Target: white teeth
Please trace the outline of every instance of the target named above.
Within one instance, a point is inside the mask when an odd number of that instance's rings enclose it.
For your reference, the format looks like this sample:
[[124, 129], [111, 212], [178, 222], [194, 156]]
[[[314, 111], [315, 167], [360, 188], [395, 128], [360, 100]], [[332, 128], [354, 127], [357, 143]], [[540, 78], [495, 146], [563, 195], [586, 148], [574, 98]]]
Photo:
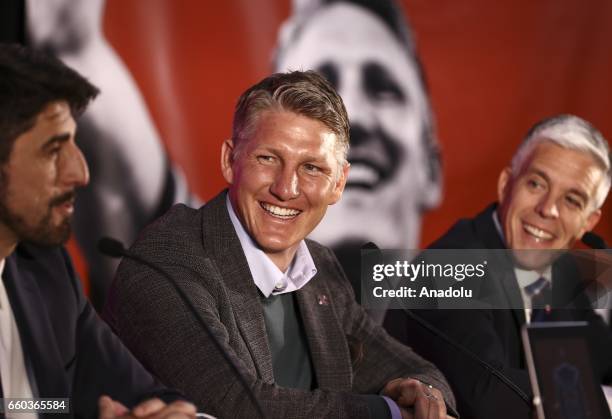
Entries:
[[526, 232], [535, 237], [538, 239], [545, 240], [549, 240], [553, 239], [553, 235], [535, 227], [527, 224], [523, 224], [523, 227]]
[[260, 204], [263, 209], [272, 215], [282, 218], [292, 218], [300, 214], [300, 210], [293, 209], [280, 207], [266, 203], [262, 202]]

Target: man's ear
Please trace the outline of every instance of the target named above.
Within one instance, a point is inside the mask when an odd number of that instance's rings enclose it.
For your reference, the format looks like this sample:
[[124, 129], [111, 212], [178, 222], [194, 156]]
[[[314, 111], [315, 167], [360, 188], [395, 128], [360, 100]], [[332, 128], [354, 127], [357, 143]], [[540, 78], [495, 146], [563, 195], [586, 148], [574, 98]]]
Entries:
[[347, 181], [350, 168], [350, 165], [347, 161], [341, 169], [341, 172], [339, 177], [336, 181], [333, 188], [332, 198], [329, 205], [332, 205], [339, 201], [341, 197]]
[[512, 171], [511, 167], [507, 167], [502, 170], [499, 176], [498, 181], [497, 194], [498, 192], [498, 201], [500, 204], [504, 202], [510, 192], [510, 181], [512, 177]]
[[233, 167], [232, 169], [234, 150], [234, 145], [232, 139], [227, 139], [222, 143], [221, 158], [221, 165], [222, 173], [224, 178], [228, 184], [233, 184]]
[[592, 231], [597, 224], [601, 218], [602, 213], [601, 209], [598, 209], [594, 211], [587, 217], [585, 225], [579, 236], [581, 238], [587, 232]]

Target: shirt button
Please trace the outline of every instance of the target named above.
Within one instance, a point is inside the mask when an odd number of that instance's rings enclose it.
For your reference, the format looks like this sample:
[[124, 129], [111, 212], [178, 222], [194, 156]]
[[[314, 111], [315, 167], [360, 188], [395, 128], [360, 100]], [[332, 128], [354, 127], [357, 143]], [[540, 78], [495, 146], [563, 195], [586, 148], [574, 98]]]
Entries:
[[275, 291], [282, 291], [286, 288], [286, 284], [283, 282], [277, 282], [274, 287]]

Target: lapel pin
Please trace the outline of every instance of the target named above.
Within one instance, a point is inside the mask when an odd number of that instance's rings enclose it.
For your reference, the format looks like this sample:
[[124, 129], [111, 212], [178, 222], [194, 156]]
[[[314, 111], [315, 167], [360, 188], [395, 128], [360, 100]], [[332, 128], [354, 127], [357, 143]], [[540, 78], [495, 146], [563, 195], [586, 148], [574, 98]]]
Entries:
[[325, 306], [329, 305], [329, 301], [327, 296], [324, 294], [320, 294], [317, 296], [318, 304], [321, 305], [325, 305]]

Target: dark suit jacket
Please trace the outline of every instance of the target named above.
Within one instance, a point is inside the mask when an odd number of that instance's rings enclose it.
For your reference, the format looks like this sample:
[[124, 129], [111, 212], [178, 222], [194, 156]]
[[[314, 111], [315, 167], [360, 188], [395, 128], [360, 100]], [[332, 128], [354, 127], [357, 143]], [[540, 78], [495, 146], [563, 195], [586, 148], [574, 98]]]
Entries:
[[[67, 253], [61, 248], [44, 249], [32, 246], [20, 245], [6, 260], [3, 278], [19, 332], [27, 368], [34, 377], [38, 397], [52, 397], [71, 398], [71, 414], [78, 417], [97, 417], [97, 400], [102, 394], [106, 394], [128, 406], [132, 406], [144, 397], [163, 394], [163, 389], [129, 352], [94, 311], [83, 294]], [[166, 396], [173, 398], [169, 391]]]
[[[272, 361], [259, 294], [226, 207], [226, 194], [222, 193], [197, 211], [178, 204], [144, 232], [132, 249], [136, 254], [160, 265], [174, 277], [211, 328], [225, 350], [236, 362], [269, 418], [368, 418], [367, 404], [362, 394], [377, 394], [391, 378], [414, 377], [441, 389], [449, 405], [454, 406], [453, 396], [444, 378], [434, 366], [388, 336], [381, 327], [375, 325], [355, 302], [351, 288], [331, 251], [311, 241], [306, 241], [319, 273], [297, 293], [296, 298], [308, 343], [318, 388], [311, 391], [278, 387], [274, 381]], [[256, 417], [255, 411], [235, 377], [204, 332], [163, 277], [139, 263], [124, 258], [110, 293], [105, 314], [117, 332], [144, 364], [165, 382], [177, 388], [218, 417]], [[363, 349], [363, 358], [357, 361], [351, 357], [349, 342]]]
[[[482, 367], [429, 333], [399, 310], [389, 310], [384, 325], [392, 336], [409, 345], [438, 366], [449, 380], [457, 398], [458, 408], [464, 418], [487, 418], [532, 419], [528, 407], [521, 399]], [[479, 310], [425, 310], [417, 312], [435, 326], [488, 362], [498, 368], [528, 395], [532, 396], [521, 340], [521, 328], [525, 321], [524, 309], [483, 309]], [[473, 219], [461, 219], [443, 236], [429, 247], [437, 249], [501, 249], [505, 247], [496, 229], [492, 216], [496, 206], [492, 205]], [[592, 358], [603, 380], [612, 379], [612, 335], [601, 318], [592, 309], [563, 309], [553, 311], [554, 320], [563, 321], [587, 321], [590, 325], [589, 331], [592, 344]], [[572, 265], [565, 260], [561, 260], [553, 265], [553, 299], [555, 306], [574, 307], [584, 307], [589, 303], [580, 296], [574, 298], [565, 292], [576, 288], [572, 286], [556, 286], [560, 281], [576, 281]], [[496, 261], [495, 265], [504, 267], [494, 274], [495, 284], [487, 284], [497, 288], [497, 297], [510, 301], [522, 301], [512, 263], [509, 259]], [[497, 251], [494, 257], [501, 257]]]

